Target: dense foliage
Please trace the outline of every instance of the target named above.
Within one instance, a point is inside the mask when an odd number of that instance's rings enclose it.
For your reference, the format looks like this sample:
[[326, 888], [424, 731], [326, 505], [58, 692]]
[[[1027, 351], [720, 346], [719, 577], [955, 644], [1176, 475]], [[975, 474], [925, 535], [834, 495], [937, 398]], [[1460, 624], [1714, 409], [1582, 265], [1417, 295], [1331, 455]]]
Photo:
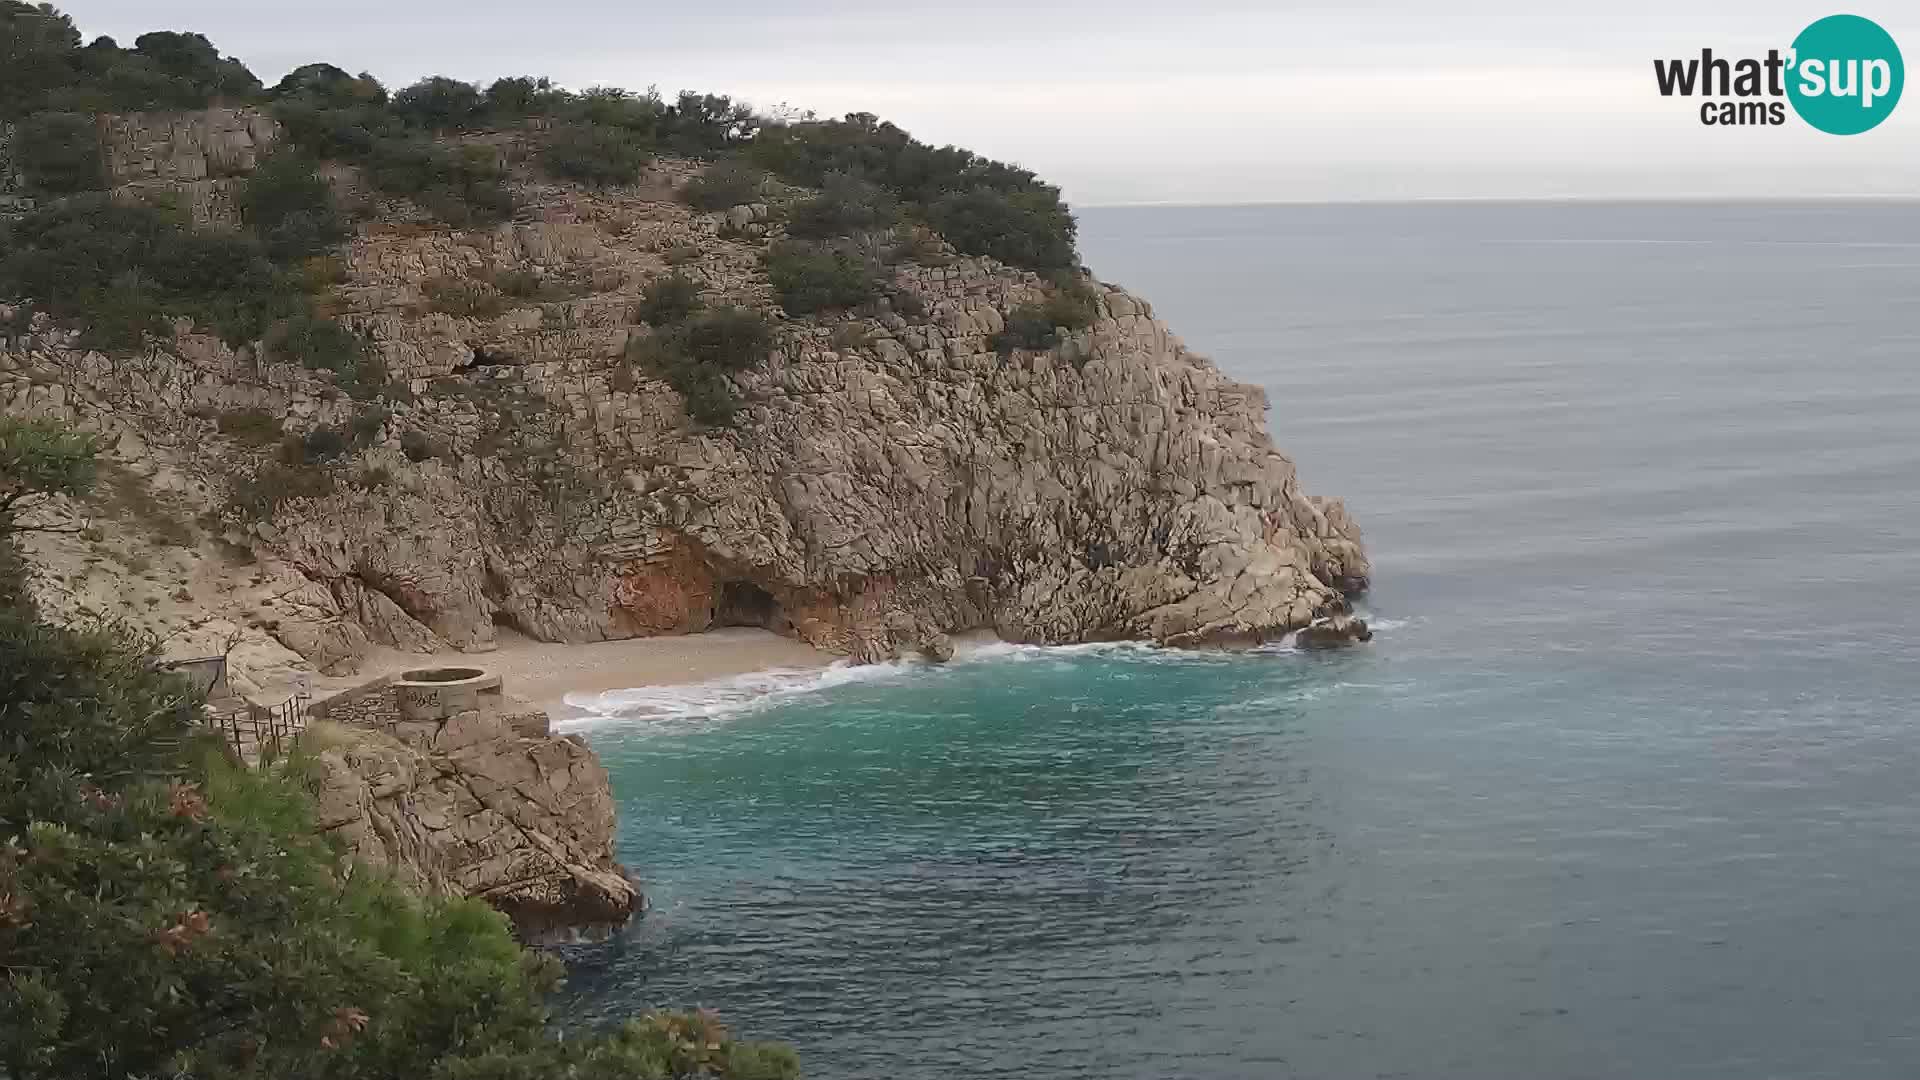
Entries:
[[489, 283], [462, 277], [436, 275], [424, 281], [421, 287], [427, 299], [430, 310], [459, 317], [479, 319], [492, 319], [507, 310], [507, 298], [501, 291]]
[[1054, 187], [1040, 182], [1033, 173], [952, 146], [936, 148], [912, 138], [905, 131], [870, 114], [858, 113], [837, 121], [768, 127], [758, 134], [748, 151], [753, 160], [793, 183], [821, 187], [835, 173], [858, 177], [885, 189], [942, 232], [958, 251], [987, 255], [1015, 265], [1048, 271], [1075, 266], [1076, 223]]
[[70, 17], [48, 5], [0, 0], [0, 120], [14, 120], [42, 111], [77, 113], [201, 108], [211, 101], [248, 99], [260, 91], [259, 81], [238, 61], [222, 57], [206, 38], [195, 33], [155, 32], [138, 36], [132, 49], [122, 49], [112, 38], [102, 37], [83, 47], [80, 34]]
[[311, 370], [330, 372], [336, 385], [353, 397], [364, 398], [376, 394], [385, 383], [387, 373], [379, 354], [370, 349], [362, 338], [338, 322], [302, 311], [274, 324], [262, 338], [263, 349], [270, 358], [298, 364]]
[[[556, 176], [598, 184], [631, 182], [654, 151], [712, 157], [742, 152], [756, 165], [798, 184], [821, 187], [833, 177], [854, 178], [886, 199], [861, 198], [865, 217], [891, 218], [891, 203], [940, 229], [957, 249], [1044, 271], [1072, 267], [1076, 226], [1058, 192], [1028, 171], [951, 146], [934, 147], [867, 113], [827, 122], [770, 123], [727, 96], [682, 92], [674, 100], [609, 87], [570, 92], [541, 77], [507, 77], [482, 87], [445, 76], [430, 76], [391, 95], [376, 80], [319, 62], [294, 69], [268, 92], [240, 62], [225, 57], [201, 34], [166, 32], [143, 34], [129, 50], [104, 37], [84, 46], [72, 19], [50, 6], [0, 0], [0, 121], [57, 113], [68, 118], [37, 120], [26, 142], [30, 181], [54, 192], [99, 185], [98, 152], [74, 117], [105, 111], [198, 108], [212, 102], [270, 101], [296, 146], [315, 157], [361, 162], [380, 191], [411, 198], [454, 225], [491, 222], [512, 213], [498, 159], [483, 147], [448, 148], [431, 136], [494, 129], [537, 118], [554, 127], [541, 159]], [[724, 163], [689, 187], [689, 202], [708, 211], [751, 200], [757, 181], [745, 166]], [[801, 217], [803, 230], [834, 227], [835, 207], [821, 204]]]
[[505, 166], [494, 151], [484, 146], [449, 147], [433, 140], [432, 134], [457, 128], [471, 113], [445, 85], [452, 80], [430, 79], [407, 89], [390, 102], [385, 88], [369, 76], [354, 77], [331, 65], [313, 63], [289, 73], [272, 91], [273, 110], [290, 143], [314, 158], [348, 161], [361, 165], [373, 186], [384, 193], [409, 198], [452, 225], [484, 224], [500, 220], [514, 212], [513, 200], [503, 184]]
[[185, 315], [236, 344], [258, 338], [274, 320], [304, 310], [306, 303], [300, 278], [275, 265], [258, 242], [243, 235], [192, 229], [181, 216], [155, 207], [118, 205], [100, 194], [60, 201], [25, 217], [0, 236], [0, 295], [26, 298], [57, 317], [84, 322], [90, 344], [115, 352], [139, 348], [144, 333], [164, 333], [166, 319]]
[[282, 433], [282, 422], [271, 413], [261, 408], [234, 408], [219, 413], [216, 418], [216, 427], [221, 434], [235, 439], [245, 444], [256, 445], [277, 441]]
[[269, 257], [278, 262], [293, 262], [330, 251], [351, 234], [329, 185], [316, 174], [317, 162], [296, 153], [283, 153], [270, 156], [256, 168], [241, 187], [238, 200], [243, 219], [256, 230]]
[[1047, 349], [1059, 344], [1060, 330], [1075, 331], [1090, 326], [1098, 315], [1092, 292], [1082, 280], [1064, 277], [1054, 282], [1044, 302], [1022, 304], [1009, 312], [1005, 328], [991, 341], [997, 352], [1005, 354], [1017, 349]]
[[595, 185], [633, 184], [653, 158], [644, 141], [634, 133], [612, 126], [589, 124], [566, 124], [558, 127], [548, 135], [542, 148], [540, 160], [545, 169], [558, 177]]
[[[0, 0], [0, 118], [13, 124], [9, 153], [30, 189], [52, 201], [0, 233], [0, 293], [86, 329], [88, 345], [112, 351], [138, 350], [182, 316], [236, 344], [263, 338], [265, 355], [333, 373], [338, 386], [361, 397], [380, 392], [386, 373], [358, 335], [315, 313], [310, 295], [337, 280], [338, 262], [328, 256], [352, 231], [322, 172], [327, 161], [354, 163], [373, 190], [404, 198], [453, 226], [490, 225], [516, 213], [506, 180], [508, 145], [486, 133], [523, 125], [538, 132], [534, 162], [552, 176], [599, 186], [633, 183], [658, 152], [705, 157], [708, 167], [684, 186], [683, 198], [697, 209], [714, 212], [767, 197], [769, 174], [820, 190], [785, 214], [790, 238], [767, 252], [766, 268], [779, 301], [791, 315], [863, 307], [887, 295], [885, 264], [901, 258], [933, 258], [923, 225], [937, 229], [955, 249], [1059, 275], [1075, 268], [1075, 221], [1055, 189], [1028, 171], [951, 146], [934, 147], [867, 113], [832, 121], [773, 122], [728, 97], [684, 92], [673, 98], [606, 87], [571, 92], [539, 77], [513, 75], [482, 86], [436, 74], [390, 94], [378, 80], [321, 62], [298, 67], [269, 89], [200, 35], [163, 31], [140, 36], [129, 50], [104, 37], [85, 46], [71, 19], [50, 6]], [[242, 233], [197, 232], [168, 208], [116, 205], [93, 193], [107, 183], [98, 112], [244, 103], [271, 106], [286, 141], [237, 188]], [[654, 366], [672, 373], [702, 416], [718, 421], [732, 409], [724, 365], [690, 361], [671, 332], [647, 347], [667, 350]], [[433, 308], [478, 319], [500, 314], [508, 296], [537, 300], [552, 291], [533, 280], [429, 287]], [[670, 277], [648, 292], [637, 314], [665, 332], [689, 326], [700, 317], [697, 285]], [[1059, 326], [1075, 327], [1078, 308], [1015, 311], [1001, 347], [1044, 347]], [[895, 310], [910, 313], [919, 301], [897, 293]]]
[[551, 129], [540, 150], [539, 163], [554, 176], [594, 184], [633, 183], [658, 149], [694, 155], [716, 153], [752, 136], [758, 125], [749, 108], [726, 97], [683, 93], [671, 104], [656, 95], [600, 87], [579, 94], [554, 87], [550, 80], [522, 77], [499, 79], [485, 89], [444, 76], [428, 77], [391, 95], [369, 76], [354, 77], [334, 66], [314, 63], [289, 74], [272, 91], [275, 113], [295, 143], [313, 155], [362, 163], [379, 190], [412, 199], [453, 225], [493, 222], [511, 214], [514, 208], [501, 182], [504, 172], [499, 156], [487, 146], [446, 147], [433, 136], [496, 129], [536, 118], [550, 123]]
[[779, 302], [789, 314], [804, 315], [828, 309], [854, 307], [879, 296], [879, 268], [874, 260], [849, 246], [799, 241], [788, 241], [774, 246], [767, 256], [767, 270]]
[[736, 306], [723, 306], [687, 319], [678, 329], [679, 346], [693, 362], [728, 371], [741, 371], [763, 364], [769, 357], [772, 341], [771, 327], [759, 312]]
[[1076, 265], [1075, 237], [1076, 225], [1052, 188], [1007, 192], [982, 186], [944, 193], [925, 207], [926, 218], [958, 251], [993, 257], [1011, 265], [1043, 270], [1067, 269]]
[[759, 312], [736, 306], [723, 306], [705, 311], [696, 297], [678, 320], [662, 323], [655, 332], [630, 344], [626, 360], [667, 381], [682, 395], [689, 417], [702, 425], [718, 427], [731, 423], [738, 408], [737, 394], [728, 376], [764, 364], [770, 355], [774, 338], [773, 328]]
[[683, 187], [682, 198], [695, 209], [710, 212], [719, 211], [754, 201], [760, 197], [765, 183], [764, 172], [740, 161], [728, 159], [713, 163], [700, 175], [690, 179]]
[[92, 116], [77, 113], [41, 112], [23, 119], [15, 127], [12, 145], [14, 159], [28, 188], [40, 194], [59, 195], [103, 188], [106, 184], [97, 123]]
[[899, 221], [900, 214], [896, 199], [889, 192], [855, 175], [836, 171], [827, 174], [822, 181], [820, 194], [793, 207], [789, 217], [789, 231], [792, 235], [810, 238], [845, 236], [888, 229]]
[[654, 279], [645, 287], [635, 314], [638, 320], [652, 326], [661, 327], [684, 321], [703, 306], [700, 285], [682, 273], [673, 273]]
[[[798, 1071], [790, 1050], [737, 1042], [709, 1015], [650, 1014], [609, 1033], [556, 1035], [541, 1002], [555, 975], [553, 964], [515, 946], [502, 917], [475, 901], [430, 900], [408, 894], [374, 873], [344, 874], [338, 857], [312, 830], [306, 749], [255, 770], [233, 764], [194, 727], [201, 710], [186, 682], [155, 669], [141, 648], [110, 628], [68, 629], [43, 623], [20, 589], [21, 563], [11, 557], [0, 607], [0, 1074], [15, 1080], [121, 1080], [133, 1076], [276, 1080], [662, 1080], [699, 1077], [790, 1080]], [[91, 478], [91, 443], [40, 423], [0, 420], [0, 491], [17, 493], [0, 507], [0, 550], [12, 557], [22, 508], [53, 493], [83, 494]]]
[[377, 138], [360, 161], [369, 180], [381, 191], [409, 198], [445, 222], [457, 226], [490, 224], [510, 217], [516, 206], [504, 183], [505, 167], [495, 151], [485, 146], [450, 147], [419, 137]]
[[228, 514], [242, 522], [271, 521], [282, 506], [294, 500], [323, 498], [339, 490], [334, 472], [301, 464], [288, 464], [282, 460], [262, 464], [252, 473], [234, 477], [230, 482], [226, 507]]

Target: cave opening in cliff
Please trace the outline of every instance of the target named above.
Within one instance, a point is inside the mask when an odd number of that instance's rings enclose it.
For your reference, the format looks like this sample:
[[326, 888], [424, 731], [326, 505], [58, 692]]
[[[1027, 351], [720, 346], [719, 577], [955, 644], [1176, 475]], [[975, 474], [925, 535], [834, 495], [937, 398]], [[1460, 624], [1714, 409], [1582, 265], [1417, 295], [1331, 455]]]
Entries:
[[762, 628], [783, 633], [789, 628], [789, 624], [776, 598], [757, 584], [746, 581], [730, 581], [722, 583], [718, 596], [715, 614], [715, 626], [746, 626]]
[[517, 634], [525, 635], [525, 631], [508, 610], [496, 607], [491, 614], [491, 621], [496, 630], [496, 636], [502, 630]]

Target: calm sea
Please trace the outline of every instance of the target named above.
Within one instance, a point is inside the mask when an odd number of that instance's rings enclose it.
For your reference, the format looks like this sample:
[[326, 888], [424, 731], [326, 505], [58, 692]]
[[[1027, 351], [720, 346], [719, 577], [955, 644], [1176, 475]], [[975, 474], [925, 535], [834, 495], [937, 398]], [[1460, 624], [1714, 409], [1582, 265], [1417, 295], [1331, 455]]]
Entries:
[[1912, 205], [1456, 205], [1087, 210], [1083, 251], [1096, 273], [1148, 297], [1191, 345], [1271, 392], [1273, 430], [1313, 492], [1343, 495], [1366, 531], [1378, 578], [1366, 605], [1383, 628], [1371, 647], [1335, 655], [1212, 656], [1125, 648], [980, 648], [945, 668], [875, 668], [610, 697], [584, 729], [614, 774], [624, 859], [645, 875], [655, 908], [620, 941], [575, 951], [570, 1013], [586, 1022], [660, 1004], [715, 1006], [742, 1031], [792, 1041], [813, 1078], [1108, 1077], [1139, 1078], [1882, 1078], [1920, 1074], [1920, 209]]

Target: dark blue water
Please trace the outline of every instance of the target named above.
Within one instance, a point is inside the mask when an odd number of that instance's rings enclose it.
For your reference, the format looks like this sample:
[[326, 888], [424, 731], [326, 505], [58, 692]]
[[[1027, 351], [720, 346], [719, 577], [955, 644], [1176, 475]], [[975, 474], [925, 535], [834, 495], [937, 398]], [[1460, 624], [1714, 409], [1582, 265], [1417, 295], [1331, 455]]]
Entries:
[[1920, 389], [1920, 211], [1911, 206], [1428, 206], [1098, 210], [1083, 213], [1083, 251], [1098, 274], [1141, 292], [1198, 349], [1272, 393], [1274, 431], [1312, 491], [1344, 496], [1367, 532], [1383, 634], [1364, 651], [1219, 657], [1123, 649], [985, 649], [944, 670], [888, 669], [634, 698], [631, 712], [668, 716], [592, 726], [621, 800], [623, 858], [646, 875], [657, 908], [624, 939], [576, 958], [575, 1014], [590, 1021], [654, 1004], [710, 1004], [749, 1032], [792, 1040], [813, 1077], [1882, 1078], [1920, 1073]]

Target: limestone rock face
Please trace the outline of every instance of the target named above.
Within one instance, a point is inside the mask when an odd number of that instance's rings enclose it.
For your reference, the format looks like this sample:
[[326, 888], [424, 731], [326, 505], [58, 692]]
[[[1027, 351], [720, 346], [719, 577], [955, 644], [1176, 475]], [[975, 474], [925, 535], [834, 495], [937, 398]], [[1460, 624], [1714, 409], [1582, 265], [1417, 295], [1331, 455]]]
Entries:
[[216, 108], [180, 113], [127, 114], [102, 117], [107, 174], [124, 195], [139, 198], [160, 194], [181, 198], [195, 221], [202, 224], [232, 224], [235, 216], [233, 196], [237, 180], [250, 173], [278, 139], [279, 127], [264, 110], [249, 108]]
[[340, 837], [354, 863], [387, 871], [418, 891], [481, 898], [509, 916], [524, 939], [543, 940], [561, 932], [606, 930], [624, 924], [639, 904], [639, 893], [611, 857], [615, 813], [605, 770], [580, 739], [548, 736], [544, 713], [468, 711], [440, 721], [330, 727], [318, 735], [329, 747], [318, 755], [323, 777], [318, 800], [318, 827]]
[[[1140, 299], [1115, 286], [1092, 283], [1096, 320], [1048, 350], [997, 351], [992, 341], [1014, 308], [1046, 296], [1045, 281], [988, 259], [961, 257], [926, 233], [885, 284], [892, 300], [867, 310], [790, 319], [779, 308], [760, 262], [797, 190], [719, 215], [692, 212], [672, 192], [699, 165], [662, 158], [639, 185], [598, 191], [556, 184], [515, 164], [520, 214], [494, 229], [456, 231], [423, 225], [416, 210], [382, 204], [344, 254], [345, 279], [327, 299], [337, 318], [369, 340], [402, 393], [368, 406], [331, 390], [328, 378], [180, 327], [172, 350], [108, 360], [49, 327], [0, 350], [0, 407], [135, 437], [144, 454], [200, 479], [194, 515], [221, 517], [226, 541], [259, 559], [275, 597], [272, 618], [221, 606], [206, 614], [254, 626], [323, 667], [347, 670], [368, 647], [488, 649], [499, 625], [545, 640], [585, 641], [757, 624], [866, 661], [943, 648], [944, 635], [980, 628], [1039, 644], [1140, 637], [1178, 645], [1259, 640], [1310, 625], [1367, 584], [1369, 569], [1357, 526], [1339, 501], [1309, 495], [1266, 431], [1267, 398], [1187, 349]], [[701, 283], [709, 303], [748, 304], [774, 319], [777, 343], [769, 363], [732, 377], [742, 405], [731, 428], [701, 430], [671, 387], [620, 359], [627, 342], [651, 332], [632, 317], [640, 292], [670, 265]], [[218, 417], [242, 409], [263, 409], [296, 433], [327, 425], [364, 436], [332, 469], [335, 493], [281, 502], [265, 520], [234, 517], [221, 499], [272, 455], [218, 434]], [[199, 144], [216, 131], [231, 169], [247, 160], [232, 121], [209, 115], [116, 120], [129, 146]], [[537, 283], [538, 300], [502, 295], [499, 314], [477, 317], [434, 311], [428, 283], [449, 278], [482, 284], [503, 279]], [[275, 136], [246, 121], [246, 139], [263, 146]]]

